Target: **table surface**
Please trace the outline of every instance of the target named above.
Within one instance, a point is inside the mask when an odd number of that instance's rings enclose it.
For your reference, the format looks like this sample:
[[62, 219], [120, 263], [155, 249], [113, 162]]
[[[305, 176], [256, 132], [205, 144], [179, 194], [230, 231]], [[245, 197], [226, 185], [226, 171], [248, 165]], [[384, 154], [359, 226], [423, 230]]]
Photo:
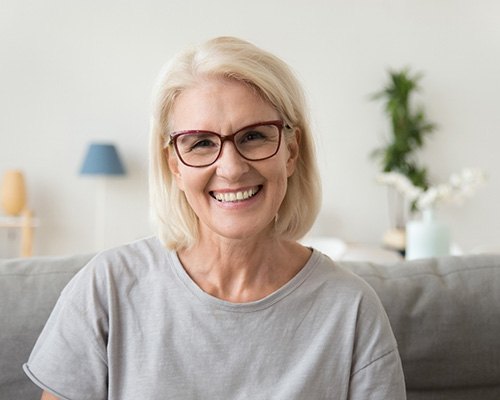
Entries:
[[334, 260], [341, 261], [366, 261], [378, 263], [394, 263], [403, 260], [403, 256], [399, 252], [384, 248], [380, 245], [350, 242], [346, 242], [339, 238], [322, 236], [323, 237], [310, 237], [300, 240], [302, 244], [316, 248], [330, 257]]

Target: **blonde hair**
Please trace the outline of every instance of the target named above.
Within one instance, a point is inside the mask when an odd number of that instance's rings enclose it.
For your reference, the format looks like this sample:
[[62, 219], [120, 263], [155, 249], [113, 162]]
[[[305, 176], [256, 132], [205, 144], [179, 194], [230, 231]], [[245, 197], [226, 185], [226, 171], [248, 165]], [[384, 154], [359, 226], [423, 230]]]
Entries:
[[231, 79], [245, 83], [254, 89], [278, 111], [281, 117], [293, 129], [284, 131], [296, 132], [300, 133], [298, 161], [294, 172], [288, 179], [287, 191], [279, 210], [275, 225], [276, 234], [287, 239], [294, 240], [300, 239], [311, 228], [320, 207], [320, 186], [314, 151], [314, 147], [306, 110], [305, 98], [299, 83], [290, 69], [282, 60], [248, 42], [232, 37], [218, 37], [199, 46], [179, 54], [168, 63], [160, 74], [154, 94], [150, 133], [150, 189], [151, 213], [158, 230], [158, 235], [163, 244], [168, 248], [177, 250], [190, 247], [198, 240], [198, 218], [187, 201], [184, 194], [178, 187], [168, 165], [166, 152], [172, 108], [177, 96], [187, 88], [195, 86], [200, 79], [209, 77]]

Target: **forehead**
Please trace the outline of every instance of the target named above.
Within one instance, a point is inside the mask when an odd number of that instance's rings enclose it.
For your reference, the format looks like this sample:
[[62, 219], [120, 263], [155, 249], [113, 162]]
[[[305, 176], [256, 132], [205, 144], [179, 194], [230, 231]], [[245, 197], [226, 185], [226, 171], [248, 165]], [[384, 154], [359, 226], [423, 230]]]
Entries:
[[279, 114], [273, 106], [260, 95], [256, 89], [244, 83], [234, 80], [215, 78], [208, 78], [200, 81], [180, 93], [174, 103], [170, 117], [170, 126], [173, 131], [192, 129], [200, 129], [216, 131], [234, 130], [260, 121], [267, 120], [279, 119]]

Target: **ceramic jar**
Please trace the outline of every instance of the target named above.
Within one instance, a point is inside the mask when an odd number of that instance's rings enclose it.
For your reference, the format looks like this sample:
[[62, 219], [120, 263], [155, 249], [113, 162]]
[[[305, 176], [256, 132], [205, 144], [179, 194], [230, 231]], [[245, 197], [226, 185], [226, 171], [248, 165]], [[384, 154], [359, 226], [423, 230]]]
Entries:
[[24, 209], [26, 205], [26, 190], [24, 177], [21, 171], [17, 170], [10, 170], [5, 173], [3, 177], [0, 195], [1, 204], [3, 209], [6, 214], [15, 216], [20, 214]]
[[436, 220], [434, 209], [430, 208], [423, 211], [421, 220], [410, 221], [406, 227], [406, 259], [410, 260], [414, 259], [435, 257], [442, 256], [450, 255], [450, 235], [448, 227], [444, 224]]

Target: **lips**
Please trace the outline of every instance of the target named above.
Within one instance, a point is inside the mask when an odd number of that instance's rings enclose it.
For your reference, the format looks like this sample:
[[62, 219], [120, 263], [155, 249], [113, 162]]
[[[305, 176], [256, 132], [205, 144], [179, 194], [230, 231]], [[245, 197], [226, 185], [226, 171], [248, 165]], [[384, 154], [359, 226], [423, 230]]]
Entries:
[[211, 191], [210, 194], [213, 198], [220, 202], [234, 202], [243, 201], [248, 199], [256, 195], [260, 190], [262, 186], [258, 186], [241, 191], [227, 192], [221, 192]]

